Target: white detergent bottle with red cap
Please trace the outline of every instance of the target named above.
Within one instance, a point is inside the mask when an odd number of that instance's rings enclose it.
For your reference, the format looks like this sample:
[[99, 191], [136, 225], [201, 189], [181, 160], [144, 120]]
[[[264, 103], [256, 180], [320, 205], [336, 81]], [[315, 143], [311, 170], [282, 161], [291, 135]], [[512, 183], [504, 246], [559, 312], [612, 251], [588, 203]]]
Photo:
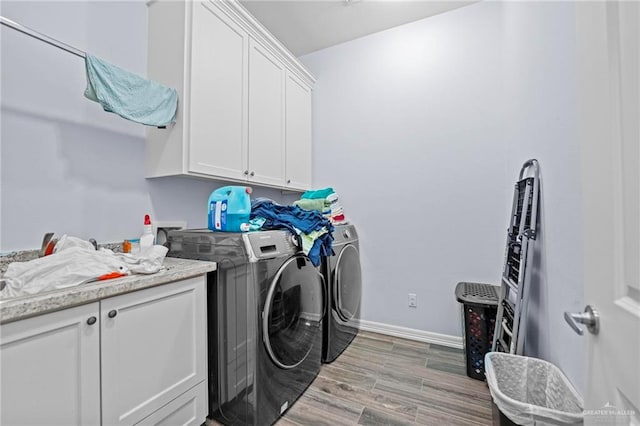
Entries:
[[140, 238], [140, 251], [143, 252], [154, 245], [154, 236], [152, 230], [152, 226], [150, 216], [149, 214], [146, 214], [144, 218], [144, 228], [142, 236]]

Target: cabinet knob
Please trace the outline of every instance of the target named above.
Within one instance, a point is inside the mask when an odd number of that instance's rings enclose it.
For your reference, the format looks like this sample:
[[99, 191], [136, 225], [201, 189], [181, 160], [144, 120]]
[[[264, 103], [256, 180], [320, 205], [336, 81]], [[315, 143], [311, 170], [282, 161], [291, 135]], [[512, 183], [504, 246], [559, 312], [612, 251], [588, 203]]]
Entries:
[[246, 169], [244, 172], [244, 175], [248, 175], [249, 173], [248, 169], [247, 171]]
[[252, 171], [250, 174], [251, 177], [252, 175], [252, 177], [256, 174]]
[[113, 318], [117, 315], [117, 311], [115, 310], [111, 310], [110, 312], [109, 310], [108, 316], [109, 318]]
[[287, 181], [287, 184], [290, 184], [291, 182], [291, 181], [289, 178]]
[[92, 316], [87, 319], [87, 323], [88, 325], [92, 325], [96, 323], [97, 322], [97, 318], [94, 316]]

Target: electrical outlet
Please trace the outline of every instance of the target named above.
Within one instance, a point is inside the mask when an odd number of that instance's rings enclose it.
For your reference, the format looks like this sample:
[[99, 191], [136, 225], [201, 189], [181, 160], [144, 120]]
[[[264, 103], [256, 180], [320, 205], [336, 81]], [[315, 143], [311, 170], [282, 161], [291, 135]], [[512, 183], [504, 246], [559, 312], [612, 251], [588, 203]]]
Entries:
[[153, 233], [155, 236], [155, 244], [159, 245], [163, 245], [167, 241], [168, 231], [172, 230], [185, 229], [188, 224], [184, 221], [152, 221]]
[[415, 294], [409, 293], [408, 296], [408, 306], [414, 308], [418, 307], [417, 306], [417, 295]]

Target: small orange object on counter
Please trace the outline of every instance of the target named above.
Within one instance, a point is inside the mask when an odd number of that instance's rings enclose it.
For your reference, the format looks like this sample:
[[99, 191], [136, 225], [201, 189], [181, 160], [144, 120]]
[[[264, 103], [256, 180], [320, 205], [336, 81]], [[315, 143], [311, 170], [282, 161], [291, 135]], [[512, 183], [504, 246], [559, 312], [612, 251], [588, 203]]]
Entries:
[[127, 274], [119, 272], [111, 272], [113, 273], [109, 273], [99, 276], [97, 279], [97, 281], [101, 281], [111, 279], [122, 277], [126, 276]]
[[124, 240], [122, 244], [122, 249], [123, 253], [130, 253], [131, 251], [131, 244], [129, 240]]
[[47, 244], [44, 251], [44, 256], [52, 255], [56, 244], [58, 240], [56, 238], [52, 238]]

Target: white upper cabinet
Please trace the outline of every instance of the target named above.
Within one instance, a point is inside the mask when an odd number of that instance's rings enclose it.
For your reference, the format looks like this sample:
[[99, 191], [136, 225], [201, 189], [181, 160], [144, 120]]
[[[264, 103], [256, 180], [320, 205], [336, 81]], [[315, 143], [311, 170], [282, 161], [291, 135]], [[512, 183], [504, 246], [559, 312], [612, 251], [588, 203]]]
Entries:
[[[219, 1], [206, 0], [190, 2], [156, 1], [149, 3], [149, 41], [148, 78], [177, 89], [180, 99], [176, 125], [166, 129], [149, 128], [147, 138], [147, 176], [190, 175], [283, 188], [308, 189], [311, 183], [311, 88], [316, 79], [236, 1]], [[290, 89], [290, 81], [295, 81], [297, 87]]]
[[284, 105], [284, 87], [286, 71], [283, 64], [273, 55], [251, 38], [249, 53], [249, 160], [250, 180], [255, 180], [275, 186], [282, 186], [284, 182], [284, 126], [285, 122]]
[[240, 27], [223, 14], [207, 3], [195, 3], [193, 10], [193, 33], [198, 35], [192, 38], [191, 71], [191, 86], [197, 89], [191, 91], [189, 154], [189, 170], [194, 172], [240, 179], [245, 177], [244, 172], [247, 168], [247, 142], [245, 129], [247, 121], [246, 104], [244, 99], [247, 75], [247, 50], [248, 36]]
[[286, 128], [285, 132], [286, 146], [286, 163], [285, 182], [286, 186], [295, 189], [307, 189], [311, 187], [312, 170], [311, 119], [311, 88], [293, 75], [289, 73], [286, 79]]

